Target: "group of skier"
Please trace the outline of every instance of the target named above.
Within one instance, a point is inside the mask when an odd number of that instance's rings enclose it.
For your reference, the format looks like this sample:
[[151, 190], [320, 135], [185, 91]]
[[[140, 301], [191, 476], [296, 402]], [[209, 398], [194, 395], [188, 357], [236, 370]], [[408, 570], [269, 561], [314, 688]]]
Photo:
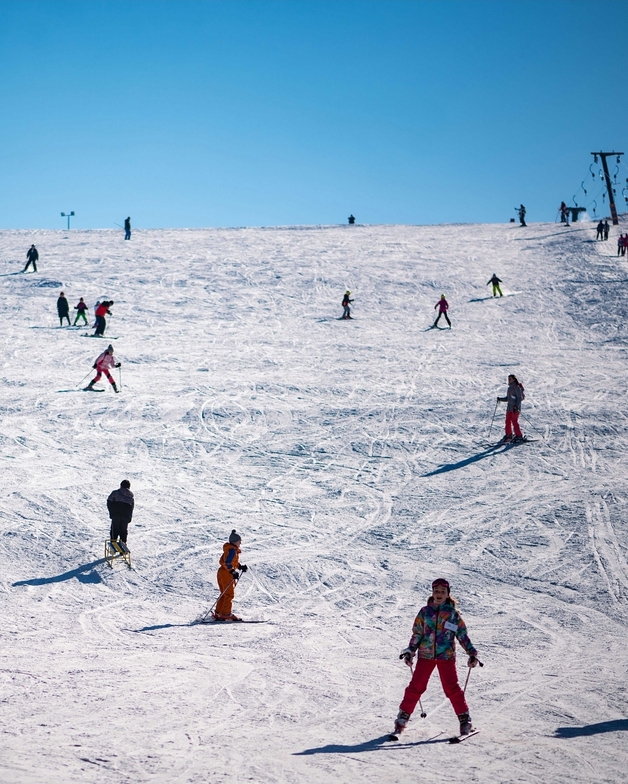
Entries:
[[[56, 303], [57, 311], [61, 327], [66, 319], [68, 326], [76, 326], [81, 318], [85, 326], [88, 326], [88, 321], [86, 313], [89, 309], [82, 296], [74, 309], [78, 311], [72, 325], [69, 318], [70, 310], [70, 306], [63, 290], [59, 296]], [[96, 302], [95, 309], [95, 322], [93, 326], [95, 330], [94, 336], [103, 337], [107, 324], [105, 316], [112, 315], [109, 309], [115, 302], [112, 300], [104, 300]]]
[[603, 221], [601, 219], [597, 225], [596, 234], [596, 240], [600, 240], [607, 241], [609, 238], [610, 227], [608, 221], [608, 220]]

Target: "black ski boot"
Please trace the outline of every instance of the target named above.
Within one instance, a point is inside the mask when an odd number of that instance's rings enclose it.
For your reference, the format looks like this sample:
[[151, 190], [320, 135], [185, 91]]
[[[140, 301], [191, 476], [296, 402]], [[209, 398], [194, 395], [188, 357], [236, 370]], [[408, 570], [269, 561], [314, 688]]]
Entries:
[[458, 717], [460, 724], [460, 734], [461, 736], [470, 734], [473, 730], [470, 716], [468, 712], [467, 713], [459, 714]]
[[115, 382], [113, 382], [112, 385], [113, 389], [115, 393], [119, 393], [119, 390]]
[[400, 710], [397, 717], [395, 721], [393, 733], [388, 737], [392, 740], [398, 740], [399, 736], [405, 729], [410, 718], [410, 714]]

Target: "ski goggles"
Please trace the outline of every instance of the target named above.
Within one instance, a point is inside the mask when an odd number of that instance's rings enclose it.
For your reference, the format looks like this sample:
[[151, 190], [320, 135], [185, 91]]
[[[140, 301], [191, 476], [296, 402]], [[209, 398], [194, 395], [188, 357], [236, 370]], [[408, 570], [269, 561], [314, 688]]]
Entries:
[[445, 587], [448, 591], [450, 589], [450, 585], [448, 581], [446, 579], [442, 578], [438, 578], [432, 582], [432, 589], [437, 588], [435, 587], [441, 586]]

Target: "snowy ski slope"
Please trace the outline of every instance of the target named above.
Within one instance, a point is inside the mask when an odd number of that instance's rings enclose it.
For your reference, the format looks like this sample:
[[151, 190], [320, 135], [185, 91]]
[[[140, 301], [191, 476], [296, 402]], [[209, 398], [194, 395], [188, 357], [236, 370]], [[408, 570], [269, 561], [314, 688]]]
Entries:
[[[0, 231], [1, 308], [0, 447], [4, 492], [1, 514], [0, 781], [7, 784], [131, 782], [486, 782], [624, 782], [628, 761], [626, 621], [628, 617], [627, 347], [627, 260], [616, 258], [616, 228], [607, 243], [594, 242], [594, 223], [565, 228], [555, 224], [337, 227], [135, 231], [129, 243], [120, 231]], [[415, 717], [398, 744], [385, 743], [410, 673], [398, 659], [434, 576], [448, 576], [485, 667], [473, 671], [467, 694], [478, 735], [459, 747], [445, 743], [458, 724], [435, 675], [423, 700], [429, 718]], [[81, 380], [108, 342], [84, 337], [85, 329], [59, 329], [54, 303], [62, 287], [71, 302], [115, 299], [108, 331], [122, 365], [122, 393], [83, 394]], [[216, 599], [215, 571], [222, 544], [234, 526], [243, 534], [243, 561], [251, 567], [237, 589], [235, 612], [267, 624], [209, 627], [190, 623]], [[526, 385], [523, 430], [540, 440], [513, 448], [484, 450], [491, 417], [511, 371]], [[103, 563], [107, 496], [127, 476], [137, 499], [129, 536], [135, 570]], [[429, 330], [441, 292], [450, 301], [453, 330]], [[39, 273], [20, 274], [31, 242], [40, 249]], [[485, 283], [495, 271], [510, 296], [494, 301]], [[355, 299], [352, 322], [337, 321], [346, 287]], [[505, 406], [499, 405], [491, 441], [501, 436]]]

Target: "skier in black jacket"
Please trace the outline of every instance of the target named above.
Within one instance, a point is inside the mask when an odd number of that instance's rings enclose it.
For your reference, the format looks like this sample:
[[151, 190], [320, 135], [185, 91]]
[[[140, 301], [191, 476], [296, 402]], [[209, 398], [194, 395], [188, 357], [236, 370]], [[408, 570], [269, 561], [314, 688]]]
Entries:
[[112, 542], [119, 540], [126, 544], [128, 531], [128, 525], [132, 519], [134, 507], [134, 496], [130, 489], [130, 481], [125, 479], [121, 483], [119, 489], [113, 491], [109, 496], [107, 500], [107, 505], [111, 521], [110, 537]]
[[58, 314], [60, 321], [60, 325], [63, 326], [63, 319], [66, 318], [69, 327], [71, 324], [69, 317], [69, 304], [64, 292], [61, 292], [59, 297], [57, 301], [57, 308]]
[[27, 263], [23, 271], [23, 273], [27, 271], [29, 266], [32, 264], [34, 272], [37, 272], [37, 267], [36, 262], [39, 258], [39, 254], [34, 244], [32, 244], [26, 255], [27, 259]]

